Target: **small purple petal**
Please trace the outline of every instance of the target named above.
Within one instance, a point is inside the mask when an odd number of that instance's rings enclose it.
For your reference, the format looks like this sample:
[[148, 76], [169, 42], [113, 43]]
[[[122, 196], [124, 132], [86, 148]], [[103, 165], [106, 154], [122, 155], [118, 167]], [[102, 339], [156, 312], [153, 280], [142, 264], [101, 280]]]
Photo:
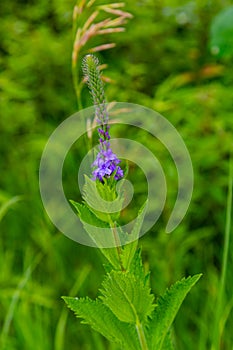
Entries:
[[104, 136], [105, 134], [104, 130], [103, 130], [100, 128], [98, 128], [98, 132], [102, 135]]
[[97, 155], [95, 160], [92, 165], [93, 168], [95, 168], [92, 174], [94, 179], [94, 180], [98, 179], [102, 182], [104, 177], [109, 177], [114, 173], [115, 173], [114, 178], [117, 180], [121, 179], [124, 176], [123, 171], [118, 164], [120, 163], [120, 161], [117, 157], [112, 151], [111, 148], [106, 149], [108, 150], [100, 149], [100, 151]]

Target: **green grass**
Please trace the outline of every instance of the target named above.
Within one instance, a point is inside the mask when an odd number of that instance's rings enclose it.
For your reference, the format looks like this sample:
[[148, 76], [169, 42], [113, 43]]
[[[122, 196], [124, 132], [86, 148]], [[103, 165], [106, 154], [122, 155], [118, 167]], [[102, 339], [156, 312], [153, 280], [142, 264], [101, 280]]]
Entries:
[[213, 330], [213, 335], [212, 350], [219, 349], [221, 345], [221, 339], [223, 336], [224, 329], [227, 321], [232, 309], [233, 305], [233, 297], [230, 301], [226, 301], [225, 298], [227, 278], [228, 261], [230, 241], [231, 227], [232, 200], [233, 180], [233, 166], [232, 159], [230, 159], [229, 171], [228, 192], [227, 200], [226, 221], [224, 241], [224, 245], [222, 263], [222, 268], [219, 288], [217, 297], [216, 306], [217, 304], [216, 311], [215, 320]]

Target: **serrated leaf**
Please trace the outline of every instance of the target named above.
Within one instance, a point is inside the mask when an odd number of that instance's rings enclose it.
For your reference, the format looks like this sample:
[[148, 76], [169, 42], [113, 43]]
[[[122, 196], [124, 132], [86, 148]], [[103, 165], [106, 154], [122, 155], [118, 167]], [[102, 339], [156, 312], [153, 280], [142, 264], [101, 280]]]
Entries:
[[110, 263], [114, 269], [119, 270], [121, 269], [121, 265], [119, 259], [118, 253], [117, 252], [117, 248], [115, 247], [113, 248], [100, 248], [101, 252]]
[[100, 297], [104, 304], [111, 309], [111, 310], [117, 317], [120, 321], [135, 324], [139, 322], [142, 323], [147, 321], [148, 316], [150, 316], [154, 308], [153, 302], [154, 298], [148, 285], [144, 285], [144, 281], [136, 279], [135, 276], [130, 273], [126, 272], [127, 273], [121, 272], [113, 271], [108, 274], [103, 283], [101, 291], [102, 295]]
[[134, 255], [133, 259], [132, 259], [130, 267], [130, 271], [136, 278], [144, 283], [145, 284], [143, 285], [148, 284], [149, 287], [149, 274], [145, 275], [145, 273], [142, 261], [141, 252], [141, 248], [139, 248]]
[[145, 202], [142, 206], [139, 211], [133, 228], [131, 233], [130, 234], [130, 240], [133, 241], [139, 239], [140, 235], [140, 231], [142, 226], [146, 211], [147, 207], [148, 201], [145, 201]]
[[162, 350], [174, 350], [174, 346], [171, 338], [171, 334], [172, 333], [168, 332], [165, 338], [163, 345]]
[[158, 350], [162, 349], [164, 342], [166, 336], [170, 328], [181, 305], [187, 294], [195, 284], [200, 278], [201, 274], [181, 280], [175, 283], [171, 288], [167, 290], [163, 296], [159, 297], [156, 307], [152, 315], [152, 318], [148, 326], [148, 331], [151, 336], [151, 348]]
[[136, 350], [140, 349], [139, 340], [138, 342], [136, 331], [131, 325], [119, 321], [119, 319], [99, 300], [92, 300], [88, 298], [82, 298], [62, 297], [70, 309], [74, 312], [77, 317], [83, 319], [82, 323], [88, 324], [96, 331], [103, 335], [107, 339], [112, 342], [120, 344], [121, 348], [132, 350]]
[[105, 228], [110, 226], [105, 222], [104, 222], [97, 217], [95, 215], [89, 208], [89, 207], [84, 204], [81, 204], [76, 202], [72, 200], [70, 200], [70, 203], [74, 206], [77, 211], [81, 221], [89, 224], [95, 226]]
[[130, 271], [130, 267], [133, 259], [135, 255], [137, 249], [138, 241], [136, 241], [129, 243], [122, 247], [121, 258], [122, 266], [124, 267], [125, 271]]
[[[138, 240], [140, 235], [140, 231], [146, 211], [147, 201], [146, 201], [140, 209], [134, 226], [131, 233], [127, 236], [126, 242], [124, 246], [122, 250], [121, 258], [122, 264], [127, 272], [128, 271], [129, 271], [137, 250]], [[138, 265], [142, 266], [142, 262]], [[131, 242], [129, 243], [127, 243], [127, 242]]]
[[83, 189], [83, 197], [89, 208], [100, 220], [107, 222], [111, 221], [115, 221], [119, 218], [120, 212], [122, 208], [122, 204], [124, 199], [122, 196], [116, 196], [115, 187], [109, 186], [107, 182], [103, 183], [96, 181], [96, 182], [85, 176], [85, 183]]
[[[76, 209], [78, 211], [78, 215], [82, 223], [84, 228], [91, 238], [96, 245], [97, 247], [102, 248], [100, 247], [110, 246], [110, 247], [115, 245], [114, 235], [112, 234], [111, 233], [110, 227], [108, 223], [102, 221], [98, 218], [95, 215], [89, 208], [89, 207], [84, 204], [77, 203], [73, 201], [70, 201]], [[111, 258], [115, 261], [114, 257]], [[110, 262], [113, 263], [113, 261]]]
[[[107, 179], [103, 178], [104, 183], [97, 181], [95, 182], [96, 188], [98, 192], [105, 201], [111, 202], [115, 200], [117, 196], [116, 191], [116, 181], [113, 179], [115, 178]], [[110, 180], [110, 184], [109, 182]], [[93, 184], [93, 181], [92, 182]]]

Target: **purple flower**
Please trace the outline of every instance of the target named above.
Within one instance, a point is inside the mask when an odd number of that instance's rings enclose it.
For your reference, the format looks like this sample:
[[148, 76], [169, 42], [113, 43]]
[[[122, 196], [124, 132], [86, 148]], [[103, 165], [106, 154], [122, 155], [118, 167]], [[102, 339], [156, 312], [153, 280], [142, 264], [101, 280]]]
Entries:
[[94, 169], [93, 173], [92, 171], [94, 181], [95, 180], [98, 179], [103, 182], [103, 178], [107, 178], [114, 174], [114, 175], [115, 180], [118, 180], [122, 178], [124, 174], [122, 170], [119, 165], [120, 161], [114, 153], [113, 153], [109, 143], [108, 143], [106, 148], [102, 148], [102, 145], [100, 145], [100, 149], [95, 160], [92, 165]]
[[117, 180], [121, 179], [123, 176], [123, 172], [119, 165], [120, 161], [117, 157], [113, 152], [110, 145], [110, 136], [109, 131], [110, 127], [108, 124], [108, 113], [106, 107], [105, 100], [103, 83], [101, 77], [101, 73], [99, 67], [99, 61], [95, 56], [91, 55], [87, 55], [84, 59], [83, 66], [83, 71], [92, 96], [95, 107], [95, 113], [97, 121], [99, 126], [98, 130], [99, 138], [99, 152], [95, 160], [92, 165], [93, 171], [93, 179], [96, 180], [98, 179], [102, 182], [104, 178], [108, 178], [114, 174], [114, 179]]

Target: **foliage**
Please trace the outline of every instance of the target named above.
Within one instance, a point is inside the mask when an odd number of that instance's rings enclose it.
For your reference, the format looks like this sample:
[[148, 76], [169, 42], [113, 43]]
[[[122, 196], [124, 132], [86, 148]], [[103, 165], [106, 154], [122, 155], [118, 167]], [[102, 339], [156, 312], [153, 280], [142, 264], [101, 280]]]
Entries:
[[[141, 141], [155, 153], [166, 171], [169, 194], [162, 217], [152, 232], [141, 239], [145, 269], [150, 265], [152, 290], [161, 295], [167, 287], [183, 276], [203, 271], [203, 277], [183, 304], [174, 324], [175, 334], [171, 332], [178, 349], [203, 350], [211, 348], [217, 297], [221, 275], [221, 262], [223, 250], [223, 235], [225, 224], [226, 200], [229, 155], [232, 149], [233, 122], [232, 117], [232, 90], [233, 74], [231, 58], [213, 56], [209, 50], [211, 39], [211, 24], [217, 14], [231, 6], [231, 0], [180, 1], [126, 0], [126, 10], [134, 15], [124, 34], [115, 32], [109, 40], [118, 44], [115, 48], [98, 54], [100, 61], [109, 64], [107, 74], [113, 83], [106, 86], [108, 100], [135, 102], [156, 109], [172, 122], [183, 137], [189, 149], [194, 167], [195, 185], [193, 197], [189, 212], [182, 224], [172, 235], [164, 235], [164, 228], [176, 195], [176, 171], [165, 149], [149, 137], [134, 130], [132, 137]], [[1, 232], [0, 256], [1, 270], [0, 276], [1, 310], [1, 348], [7, 350], [25, 349], [46, 350], [77, 349], [77, 336], [80, 350], [103, 349], [119, 350], [119, 346], [109, 345], [95, 332], [73, 320], [60, 299], [60, 295], [80, 296], [89, 295], [93, 300], [97, 293], [96, 286], [100, 285], [104, 272], [95, 249], [79, 246], [56, 231], [46, 216], [40, 200], [38, 185], [38, 168], [42, 151], [48, 137], [57, 125], [76, 110], [76, 97], [73, 90], [70, 69], [72, 45], [72, 15], [73, 1], [12, 1], [0, 1], [0, 62], [1, 116], [0, 120], [1, 138], [1, 176], [0, 180]], [[222, 299], [223, 309], [220, 315], [219, 329], [221, 336], [221, 348], [231, 350], [233, 341], [232, 294], [233, 245], [230, 237], [229, 257], [226, 272], [226, 283]], [[76, 184], [77, 168], [83, 154], [74, 147], [67, 158], [64, 169], [64, 186], [68, 198], [81, 199]], [[141, 185], [135, 188], [135, 204], [139, 209], [144, 200], [145, 187], [141, 181]], [[138, 179], [143, 180], [142, 174], [130, 164], [129, 177], [132, 181], [137, 172]], [[84, 106], [91, 104], [90, 97], [83, 89]], [[121, 130], [115, 129], [112, 136], [120, 135]], [[129, 208], [127, 216], [133, 216], [133, 210]], [[169, 336], [166, 340], [169, 350]]]
[[231, 57], [233, 53], [233, 38], [232, 40], [233, 34], [233, 6], [230, 6], [222, 11], [213, 19], [212, 24], [210, 30], [210, 44], [212, 52], [220, 57], [225, 57], [229, 56]]
[[157, 306], [152, 317], [151, 324], [149, 327], [149, 333], [151, 337], [152, 349], [160, 349], [163, 347], [164, 341], [167, 335], [178, 310], [185, 297], [188, 292], [192, 287], [199, 279], [201, 275], [196, 275], [179, 281], [168, 290], [166, 292], [163, 296], [159, 298]]
[[[185, 297], [195, 283], [197, 282], [201, 275], [197, 275], [180, 281], [173, 286], [162, 296], [158, 300], [155, 306], [154, 302], [154, 297], [151, 293], [151, 289], [149, 284], [148, 273], [145, 274], [141, 258], [140, 250], [136, 250], [135, 242], [121, 247], [102, 249], [102, 252], [110, 264], [100, 290], [101, 295], [96, 300], [92, 300], [88, 298], [78, 298], [64, 297], [64, 299], [70, 309], [74, 311], [77, 317], [82, 318], [84, 323], [88, 324], [95, 330], [99, 332], [110, 341], [118, 344], [125, 349], [164, 349], [165, 344], [173, 349], [172, 343], [168, 341], [169, 333], [171, 326], [178, 311]], [[85, 215], [85, 211], [89, 211], [88, 206], [85, 201], [80, 211], [80, 204], [72, 202], [84, 224], [87, 222], [95, 227], [95, 223], [99, 226], [105, 227], [106, 223], [99, 224], [100, 218], [96, 217], [96, 221], [88, 215]], [[94, 237], [98, 247], [100, 241], [96, 240], [96, 236], [101, 235], [101, 229], [98, 230], [97, 234], [88, 228], [87, 233]], [[107, 183], [101, 184], [105, 189], [105, 193], [109, 191]], [[109, 229], [113, 221], [109, 220]], [[141, 225], [136, 224], [137, 231]], [[111, 234], [116, 235], [113, 229]], [[139, 216], [142, 223], [143, 217]]]

